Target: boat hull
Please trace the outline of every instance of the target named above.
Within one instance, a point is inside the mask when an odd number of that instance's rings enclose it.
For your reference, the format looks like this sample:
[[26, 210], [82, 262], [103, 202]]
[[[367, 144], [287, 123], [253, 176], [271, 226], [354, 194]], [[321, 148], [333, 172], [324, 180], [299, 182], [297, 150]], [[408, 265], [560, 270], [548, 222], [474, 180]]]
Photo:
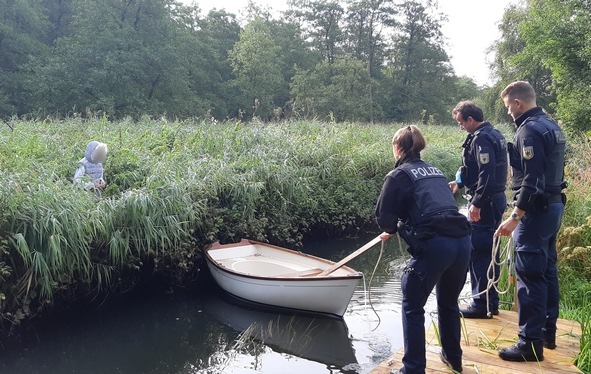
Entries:
[[335, 315], [340, 317], [344, 314], [355, 289], [362, 274], [348, 267], [344, 267], [327, 276], [318, 276], [313, 273], [318, 273], [332, 265], [334, 262], [282, 248], [251, 241], [243, 241], [236, 244], [227, 246], [216, 244], [205, 251], [208, 267], [214, 279], [221, 288], [232, 295], [257, 303], [311, 312]]

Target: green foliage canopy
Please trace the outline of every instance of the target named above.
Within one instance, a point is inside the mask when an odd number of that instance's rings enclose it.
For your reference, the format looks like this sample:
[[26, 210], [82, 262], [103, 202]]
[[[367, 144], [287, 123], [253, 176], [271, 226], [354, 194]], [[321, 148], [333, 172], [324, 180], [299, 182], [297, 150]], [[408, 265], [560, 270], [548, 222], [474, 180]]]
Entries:
[[528, 80], [534, 87], [538, 97], [538, 104], [555, 116], [568, 131], [575, 133], [591, 131], [591, 43], [591, 21], [589, 15], [591, 11], [591, 2], [583, 0], [528, 0], [523, 6], [512, 5], [506, 9], [500, 28], [503, 37], [492, 47], [497, 56], [492, 66], [499, 80], [486, 96], [487, 109], [499, 119], [508, 117], [501, 115], [504, 111], [497, 94], [509, 83], [515, 80]]
[[522, 30], [527, 46], [538, 59], [552, 72], [553, 88], [557, 95], [556, 111], [558, 116], [571, 130], [580, 131], [586, 131], [591, 130], [591, 21], [589, 15], [591, 11], [591, 2], [584, 0], [530, 0], [528, 17], [524, 22]]
[[[284, 119], [304, 113], [320, 117], [333, 116], [334, 120], [384, 121], [442, 117], [456, 101], [459, 84], [449, 63], [441, 36], [441, 20], [435, 3], [430, 0], [339, 0], [289, 1], [289, 10], [277, 16], [251, 2], [240, 23], [235, 15], [216, 9], [203, 16], [197, 5], [186, 6], [173, 0], [37, 1], [28, 0], [12, 1], [1, 0], [0, 6], [0, 117], [24, 116], [49, 117], [81, 116], [88, 117], [101, 113], [113, 118], [150, 116], [171, 118], [259, 119], [263, 120]], [[297, 74], [310, 74], [305, 80], [333, 102], [320, 104], [317, 99], [305, 96], [308, 91]], [[302, 110], [302, 103], [314, 101], [314, 110]], [[312, 81], [313, 76], [324, 81]]]

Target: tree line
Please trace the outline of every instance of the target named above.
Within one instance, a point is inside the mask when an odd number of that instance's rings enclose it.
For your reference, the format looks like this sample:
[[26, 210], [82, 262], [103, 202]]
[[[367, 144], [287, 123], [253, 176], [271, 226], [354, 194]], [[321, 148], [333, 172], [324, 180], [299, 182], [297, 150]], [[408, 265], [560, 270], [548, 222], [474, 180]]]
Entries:
[[144, 115], [180, 118], [247, 119], [275, 120], [289, 118], [313, 118], [340, 121], [432, 121], [451, 118], [448, 110], [458, 99], [472, 97], [478, 93], [476, 83], [455, 75], [446, 52], [441, 27], [445, 18], [432, 0], [289, 0], [287, 10], [275, 16], [269, 9], [250, 2], [242, 17], [215, 8], [204, 16], [197, 4], [187, 5], [171, 0], [0, 0], [0, 116], [64, 117], [102, 113], [110, 118], [137, 117]]
[[491, 48], [496, 57], [491, 66], [497, 79], [496, 84], [483, 92], [482, 101], [493, 118], [500, 118], [507, 111], [498, 99], [498, 93], [510, 82], [516, 80], [527, 80], [532, 84], [538, 95], [538, 103], [552, 115], [570, 132], [577, 133], [591, 131], [591, 19], [591, 0], [527, 0], [508, 7], [499, 26], [501, 37]]
[[113, 119], [127, 117], [203, 118], [217, 120], [258, 118], [264, 121], [311, 118], [331, 121], [451, 123], [450, 109], [459, 100], [476, 99], [492, 122], [508, 122], [509, 118], [498, 95], [508, 82], [524, 79], [531, 82], [539, 96], [539, 103], [570, 130], [583, 131], [591, 129], [591, 18], [591, 3], [586, 0], [527, 0], [507, 7], [500, 25], [501, 37], [489, 49], [496, 56], [490, 67], [496, 79], [492, 87], [480, 87], [470, 78], [456, 75], [446, 52], [442, 24], [446, 20], [434, 0], [288, 0], [287, 10], [277, 14], [251, 1], [240, 17], [219, 9], [203, 14], [197, 4], [185, 5], [174, 0], [0, 0], [0, 118], [29, 116], [35, 118], [104, 115]]

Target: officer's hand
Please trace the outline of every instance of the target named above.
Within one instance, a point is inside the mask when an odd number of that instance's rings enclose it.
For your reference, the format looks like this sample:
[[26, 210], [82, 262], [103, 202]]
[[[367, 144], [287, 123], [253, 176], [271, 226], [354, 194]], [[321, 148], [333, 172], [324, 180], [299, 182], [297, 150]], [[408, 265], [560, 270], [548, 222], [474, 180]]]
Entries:
[[382, 241], [388, 240], [392, 235], [392, 234], [385, 232], [384, 232], [379, 236]]
[[478, 222], [480, 219], [480, 213], [481, 209], [473, 205], [470, 205], [469, 212], [468, 210], [470, 221], [474, 222]]
[[459, 189], [456, 181], [452, 181], [448, 183], [448, 184], [453, 194], [455, 194]]
[[502, 222], [496, 231], [494, 235], [497, 236], [510, 236], [519, 223], [520, 222], [516, 220], [509, 217], [509, 218]]

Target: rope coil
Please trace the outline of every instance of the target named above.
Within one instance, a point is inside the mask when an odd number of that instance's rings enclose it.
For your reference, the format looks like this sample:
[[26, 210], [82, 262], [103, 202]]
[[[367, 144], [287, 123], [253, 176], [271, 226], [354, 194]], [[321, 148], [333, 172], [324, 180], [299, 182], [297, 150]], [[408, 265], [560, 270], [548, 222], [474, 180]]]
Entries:
[[[487, 270], [487, 286], [485, 290], [477, 294], [459, 298], [459, 300], [466, 300], [481, 295], [486, 294], [487, 315], [492, 316], [489, 303], [490, 299], [489, 292], [493, 287], [499, 295], [508, 293], [515, 280], [515, 273], [513, 257], [513, 242], [510, 236], [505, 246], [501, 249], [502, 238], [499, 236], [494, 236], [491, 257], [491, 261]], [[368, 302], [372, 310], [378, 319], [378, 324], [371, 330], [373, 331], [377, 329], [381, 323], [381, 319], [373, 305], [371, 297], [371, 284], [384, 252], [385, 245], [385, 241], [382, 239], [379, 255], [368, 282], [365, 282], [365, 275], [363, 273], [364, 295], [366, 295], [365, 306]], [[502, 290], [498, 286], [500, 275], [497, 280], [496, 265], [501, 269], [504, 264], [507, 264], [508, 274], [508, 280], [506, 289]], [[401, 254], [404, 255], [403, 248], [400, 236], [397, 234]], [[499, 252], [499, 262], [495, 261]]]
[[[500, 295], [508, 293], [511, 286], [515, 280], [514, 275], [515, 273], [513, 257], [513, 242], [511, 236], [503, 248], [500, 253], [499, 252], [502, 240], [500, 236], [494, 236], [491, 257], [491, 261], [487, 270], [487, 286], [485, 290], [476, 294], [459, 298], [461, 300], [467, 300], [481, 295], [486, 294], [487, 315], [491, 316], [489, 291], [494, 287], [498, 294]], [[507, 284], [507, 288], [503, 290], [500, 290], [498, 284], [500, 277], [500, 273], [497, 280], [496, 265], [501, 269], [504, 264], [507, 264], [508, 274], [509, 278]], [[499, 253], [499, 262], [496, 261], [497, 253]]]

